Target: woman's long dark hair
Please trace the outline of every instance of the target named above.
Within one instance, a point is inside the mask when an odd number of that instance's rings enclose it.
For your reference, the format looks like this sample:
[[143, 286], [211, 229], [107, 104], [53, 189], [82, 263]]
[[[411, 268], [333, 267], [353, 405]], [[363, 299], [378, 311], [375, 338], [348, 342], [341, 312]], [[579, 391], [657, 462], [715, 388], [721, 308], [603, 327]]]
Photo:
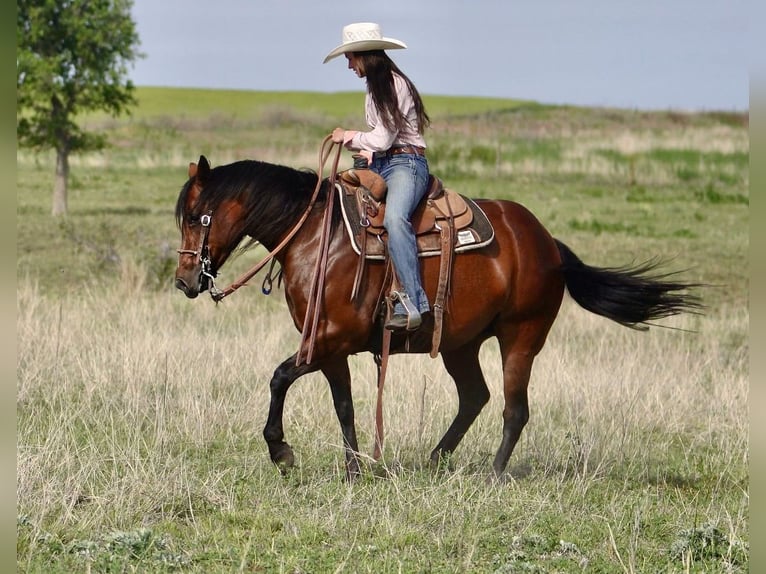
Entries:
[[422, 135], [426, 127], [430, 126], [430, 120], [418, 91], [412, 82], [398, 67], [383, 50], [374, 50], [372, 51], [356, 52], [355, 56], [361, 60], [366, 77], [368, 88], [374, 103], [386, 128], [392, 131], [400, 131], [409, 125], [407, 118], [403, 116], [398, 106], [393, 74], [399, 75], [405, 82], [413, 98], [417, 119], [417, 131]]

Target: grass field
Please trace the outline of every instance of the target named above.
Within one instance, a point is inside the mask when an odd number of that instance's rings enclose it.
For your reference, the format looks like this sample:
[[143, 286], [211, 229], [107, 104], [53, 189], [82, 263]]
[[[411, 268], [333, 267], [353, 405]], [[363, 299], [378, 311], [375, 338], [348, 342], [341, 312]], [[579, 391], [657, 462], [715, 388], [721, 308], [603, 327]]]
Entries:
[[[452, 469], [430, 470], [427, 457], [455, 414], [457, 396], [439, 360], [400, 356], [392, 358], [387, 387], [387, 443], [382, 463], [368, 462], [363, 477], [352, 486], [344, 481], [341, 438], [327, 386], [319, 376], [307, 376], [291, 389], [285, 412], [286, 437], [296, 450], [297, 468], [285, 478], [271, 465], [261, 433], [268, 407], [268, 383], [275, 365], [295, 351], [299, 340], [279, 291], [265, 298], [256, 283], [217, 306], [203, 298], [191, 302], [171, 287], [179, 240], [172, 213], [188, 164], [204, 152], [214, 165], [248, 157], [314, 169], [320, 139], [337, 124], [360, 128], [362, 94], [285, 94], [139, 89], [140, 106], [131, 119], [83, 118], [92, 128], [108, 130], [113, 148], [73, 160], [68, 217], [56, 221], [49, 216], [54, 167], [48, 154], [18, 153], [17, 569], [23, 572], [741, 572], [749, 571], [748, 327], [748, 117], [744, 114], [656, 112], [540, 106], [526, 101], [426, 97], [434, 123], [429, 139], [431, 169], [451, 187], [471, 196], [511, 198], [528, 206], [549, 229], [591, 264], [611, 266], [662, 256], [687, 279], [704, 283], [705, 315], [677, 317], [645, 333], [631, 331], [585, 312], [567, 299], [534, 369], [530, 389], [531, 419], [511, 460], [508, 481], [490, 481], [490, 462], [501, 437], [500, 358], [493, 342], [482, 348], [482, 361], [493, 397], [451, 460]], [[375, 368], [370, 356], [352, 358], [358, 433], [365, 453], [372, 447]], [[259, 255], [251, 251], [224, 267], [222, 282], [233, 278]]]

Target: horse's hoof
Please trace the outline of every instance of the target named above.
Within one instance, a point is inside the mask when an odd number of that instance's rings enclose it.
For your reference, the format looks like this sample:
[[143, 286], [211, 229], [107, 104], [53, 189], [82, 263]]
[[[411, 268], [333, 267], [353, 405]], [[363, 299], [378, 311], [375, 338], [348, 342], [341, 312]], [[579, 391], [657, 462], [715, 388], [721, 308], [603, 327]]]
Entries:
[[353, 483], [362, 476], [361, 470], [358, 464], [348, 464], [346, 467], [346, 479], [348, 483]]
[[487, 484], [504, 485], [509, 484], [514, 481], [510, 471], [506, 467], [506, 465], [501, 465], [503, 466], [493, 464], [492, 469], [491, 476], [487, 480]]
[[508, 481], [507, 474], [504, 472], [499, 473], [493, 469], [485, 479], [485, 484], [488, 486], [501, 486], [505, 485]]
[[272, 461], [278, 468], [283, 476], [294, 466], [295, 460], [293, 452], [290, 446], [286, 444], [282, 444], [271, 453]]
[[284, 461], [274, 462], [277, 468], [282, 476], [287, 476], [294, 467], [294, 463], [293, 459], [288, 461]]
[[362, 474], [359, 454], [353, 451], [349, 451], [346, 453], [345, 466], [345, 476], [348, 483], [354, 483]]
[[451, 453], [447, 453], [439, 451], [431, 454], [430, 461], [430, 467], [432, 471], [437, 473], [450, 472], [454, 472], [454, 462], [453, 464]]

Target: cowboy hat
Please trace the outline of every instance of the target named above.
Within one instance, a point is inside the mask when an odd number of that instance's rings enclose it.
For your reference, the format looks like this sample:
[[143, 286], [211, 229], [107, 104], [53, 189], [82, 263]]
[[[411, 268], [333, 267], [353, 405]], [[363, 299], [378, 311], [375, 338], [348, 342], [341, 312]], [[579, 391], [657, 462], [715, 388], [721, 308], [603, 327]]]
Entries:
[[342, 44], [331, 51], [325, 58], [323, 63], [325, 63], [341, 54], [349, 52], [407, 48], [406, 44], [396, 39], [383, 37], [380, 26], [374, 23], [354, 23], [344, 26], [342, 33]]

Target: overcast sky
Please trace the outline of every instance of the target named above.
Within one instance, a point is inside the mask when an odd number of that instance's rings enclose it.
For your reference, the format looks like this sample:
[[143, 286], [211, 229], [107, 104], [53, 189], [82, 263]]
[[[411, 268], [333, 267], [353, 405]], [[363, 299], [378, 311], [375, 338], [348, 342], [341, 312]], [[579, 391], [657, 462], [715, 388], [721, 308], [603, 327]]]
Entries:
[[415, 0], [405, 2], [313, 0], [134, 0], [133, 12], [145, 58], [137, 61], [130, 76], [138, 86], [172, 86], [255, 90], [362, 91], [365, 84], [347, 69], [344, 57], [322, 65], [323, 56], [340, 43], [344, 24], [362, 21], [379, 22], [385, 36], [403, 40], [409, 49], [388, 52], [423, 94], [492, 96], [536, 100], [541, 102], [647, 109], [705, 110], [746, 110], [749, 106], [748, 1], [742, 0]]

